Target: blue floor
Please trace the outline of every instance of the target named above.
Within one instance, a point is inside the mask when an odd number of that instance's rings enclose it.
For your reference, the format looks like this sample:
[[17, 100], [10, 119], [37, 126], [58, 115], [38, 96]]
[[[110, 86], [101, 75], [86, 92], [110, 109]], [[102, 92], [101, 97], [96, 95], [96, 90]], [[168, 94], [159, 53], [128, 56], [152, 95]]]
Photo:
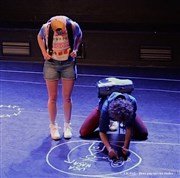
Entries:
[[[91, 177], [113, 178], [120, 177], [139, 177], [176, 178], [180, 177], [180, 151], [180, 73], [179, 69], [156, 68], [108, 67], [82, 66], [78, 66], [78, 77], [73, 92], [73, 103], [72, 120], [73, 136], [69, 141], [63, 138], [58, 141], [51, 140], [49, 133], [49, 124], [47, 108], [47, 95], [45, 83], [43, 79], [41, 63], [0, 61], [0, 152], [0, 166], [1, 164], [0, 178], [53, 178], [66, 177], [70, 178]], [[102, 143], [98, 137], [87, 139], [80, 138], [79, 133], [79, 129], [84, 120], [89, 113], [96, 105], [98, 100], [96, 82], [100, 79], [112, 76], [122, 78], [127, 78], [133, 81], [135, 88], [132, 94], [136, 97], [138, 104], [138, 111], [148, 129], [149, 133], [148, 139], [145, 141], [132, 140], [130, 147], [131, 154], [128, 160], [124, 164], [120, 166], [111, 162], [104, 151]], [[57, 121], [62, 128], [63, 124], [63, 117], [61, 96], [59, 96], [58, 105], [58, 117]], [[112, 132], [108, 136], [117, 137], [121, 136], [117, 133]], [[118, 138], [117, 138], [111, 143], [117, 146]], [[61, 94], [61, 82], [58, 86]], [[60, 133], [63, 134], [61, 128]]]

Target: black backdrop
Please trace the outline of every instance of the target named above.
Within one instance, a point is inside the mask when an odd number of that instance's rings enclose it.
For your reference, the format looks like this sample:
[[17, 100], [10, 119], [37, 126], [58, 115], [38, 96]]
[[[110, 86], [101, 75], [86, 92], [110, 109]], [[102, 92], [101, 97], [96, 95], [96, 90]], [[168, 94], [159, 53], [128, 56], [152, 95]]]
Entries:
[[10, 27], [17, 28], [15, 27], [30, 28], [39, 28], [40, 25], [52, 16], [59, 14], [66, 15], [79, 22], [84, 29], [93, 30], [136, 30], [140, 31], [145, 30], [152, 31], [150, 30], [163, 31], [179, 31], [180, 21], [180, 0], [45, 0], [32, 0], [28, 1], [24, 0], [19, 1], [5, 0], [0, 0], [0, 21], [1, 27]]
[[[98, 65], [133, 66], [145, 66], [152, 67], [156, 66], [173, 67], [180, 67], [180, 52], [179, 48], [180, 44], [180, 0], [29, 0], [0, 0], [0, 60], [23, 60], [42, 61], [42, 56], [37, 44], [36, 35], [41, 25], [54, 15], [66, 15], [78, 22], [83, 30], [83, 54], [85, 54], [82, 60], [78, 60], [79, 64]], [[3, 51], [5, 42], [25, 42], [30, 44], [30, 56], [15, 55], [17, 56], [4, 55]], [[146, 48], [153, 52], [149, 59], [149, 54], [147, 59], [142, 58], [142, 51], [147, 51]], [[157, 57], [153, 55], [154, 52], [158, 51]], [[169, 55], [167, 60], [167, 50]], [[160, 55], [163, 55], [163, 60]]]

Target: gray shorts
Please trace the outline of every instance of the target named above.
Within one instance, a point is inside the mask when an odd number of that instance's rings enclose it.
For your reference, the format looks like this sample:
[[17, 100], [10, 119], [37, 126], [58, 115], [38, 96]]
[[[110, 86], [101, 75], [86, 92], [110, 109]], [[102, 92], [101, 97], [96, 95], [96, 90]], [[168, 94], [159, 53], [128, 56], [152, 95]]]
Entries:
[[60, 78], [65, 79], [75, 80], [77, 76], [77, 68], [74, 61], [64, 61], [60, 62], [62, 61], [52, 60], [51, 58], [51, 61], [46, 61], [45, 60], [44, 65], [43, 72], [45, 81], [46, 80], [59, 80]]

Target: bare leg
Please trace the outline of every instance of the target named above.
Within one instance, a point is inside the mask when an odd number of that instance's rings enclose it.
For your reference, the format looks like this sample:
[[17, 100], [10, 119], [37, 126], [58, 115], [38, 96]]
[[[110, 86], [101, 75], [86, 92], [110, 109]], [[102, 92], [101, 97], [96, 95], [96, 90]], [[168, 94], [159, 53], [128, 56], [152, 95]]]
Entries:
[[62, 79], [62, 91], [63, 103], [64, 119], [65, 123], [70, 123], [71, 119], [72, 105], [72, 101], [71, 97], [74, 84], [74, 80], [68, 80]]
[[46, 84], [48, 92], [48, 110], [50, 119], [50, 123], [53, 124], [55, 124], [57, 112], [57, 104], [58, 88], [58, 80], [50, 81], [52, 80], [46, 80]]
[[47, 80], [46, 79], [46, 83], [48, 91], [48, 107], [50, 122], [50, 131], [52, 139], [58, 140], [59, 138], [60, 140], [60, 137], [58, 125], [56, 122], [57, 108], [57, 104], [58, 88], [58, 80], [53, 81]]

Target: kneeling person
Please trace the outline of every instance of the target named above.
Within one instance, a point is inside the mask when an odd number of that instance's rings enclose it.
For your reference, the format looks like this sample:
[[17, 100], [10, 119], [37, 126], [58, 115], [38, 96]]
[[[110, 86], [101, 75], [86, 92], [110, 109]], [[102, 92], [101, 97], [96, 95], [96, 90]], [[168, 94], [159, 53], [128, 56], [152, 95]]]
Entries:
[[126, 131], [124, 144], [122, 148], [123, 155], [125, 156], [129, 154], [129, 151], [128, 151], [132, 135], [137, 138], [140, 139], [146, 139], [148, 134], [147, 130], [140, 118], [136, 115], [137, 107], [137, 103], [135, 98], [131, 95], [125, 93], [113, 92], [110, 96], [106, 98], [102, 98], [99, 102], [98, 108], [95, 108], [86, 119], [80, 129], [80, 136], [85, 137], [89, 136], [99, 125], [99, 133], [100, 137], [108, 152], [109, 157], [112, 158], [118, 159], [118, 155], [116, 151], [111, 147], [107, 134], [109, 130], [109, 126], [111, 121], [117, 121], [121, 123], [125, 126]]

